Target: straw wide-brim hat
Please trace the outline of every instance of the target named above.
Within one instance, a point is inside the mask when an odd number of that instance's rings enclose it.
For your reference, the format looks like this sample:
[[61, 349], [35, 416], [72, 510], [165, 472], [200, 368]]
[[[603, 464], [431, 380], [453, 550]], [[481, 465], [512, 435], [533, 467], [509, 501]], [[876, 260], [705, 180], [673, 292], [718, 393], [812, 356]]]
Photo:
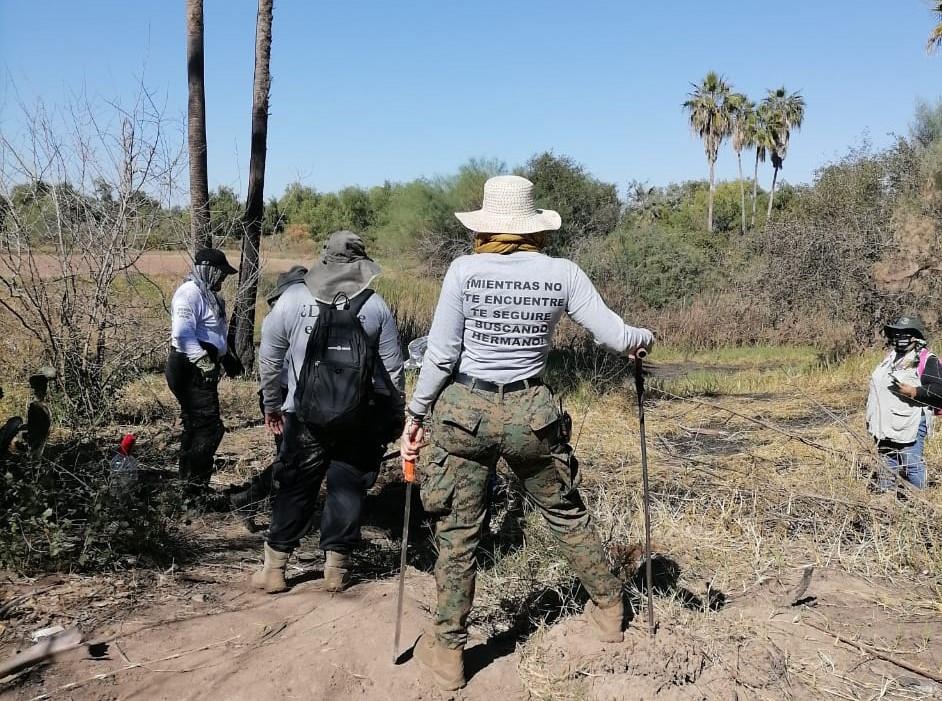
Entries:
[[351, 231], [339, 231], [331, 234], [326, 241], [320, 260], [311, 266], [304, 280], [316, 299], [331, 304], [337, 295], [341, 294], [351, 299], [366, 288], [381, 271], [381, 267], [366, 255], [365, 245], [361, 237]]
[[561, 216], [555, 211], [535, 208], [534, 184], [525, 178], [514, 175], [504, 175], [490, 178], [485, 182], [482, 208], [475, 211], [454, 213], [459, 221], [467, 228], [478, 233], [528, 234], [546, 231], [557, 230], [561, 227]]

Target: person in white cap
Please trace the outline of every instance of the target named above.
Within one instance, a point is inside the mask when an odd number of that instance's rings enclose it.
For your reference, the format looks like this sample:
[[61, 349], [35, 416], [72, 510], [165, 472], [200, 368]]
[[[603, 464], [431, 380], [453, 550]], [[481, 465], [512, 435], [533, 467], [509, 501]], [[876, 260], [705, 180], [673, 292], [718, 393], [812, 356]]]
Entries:
[[574, 262], [542, 254], [547, 232], [561, 228], [559, 213], [535, 208], [533, 183], [519, 176], [496, 176], [485, 183], [482, 210], [455, 214], [474, 235], [474, 253], [457, 258], [447, 271], [429, 335], [427, 348], [401, 440], [402, 458], [415, 461], [424, 438], [428, 412], [432, 411], [428, 465], [422, 468], [422, 499], [425, 509], [435, 516], [438, 556], [435, 569], [438, 597], [434, 631], [422, 635], [413, 653], [441, 688], [452, 690], [465, 686], [462, 651], [468, 639], [467, 624], [475, 586], [475, 554], [483, 524], [489, 472], [501, 456], [521, 480], [592, 599], [588, 614], [602, 641], [622, 641], [624, 609], [621, 584], [608, 568], [606, 555], [578, 491], [580, 476], [557, 401], [542, 381], [554, 331], [564, 313], [591, 332], [597, 342], [614, 352], [630, 354], [653, 344], [652, 332], [628, 325], [607, 307], [584, 272]]

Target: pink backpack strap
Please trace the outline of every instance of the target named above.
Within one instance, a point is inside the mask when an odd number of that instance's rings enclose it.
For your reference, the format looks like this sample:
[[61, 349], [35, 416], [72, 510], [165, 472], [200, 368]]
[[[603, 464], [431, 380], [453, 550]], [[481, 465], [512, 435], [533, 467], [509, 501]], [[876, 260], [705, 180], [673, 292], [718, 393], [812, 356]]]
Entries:
[[932, 354], [929, 349], [927, 347], [920, 349], [919, 356], [919, 360], [917, 368], [917, 374], [920, 378], [923, 376], [929, 358]]

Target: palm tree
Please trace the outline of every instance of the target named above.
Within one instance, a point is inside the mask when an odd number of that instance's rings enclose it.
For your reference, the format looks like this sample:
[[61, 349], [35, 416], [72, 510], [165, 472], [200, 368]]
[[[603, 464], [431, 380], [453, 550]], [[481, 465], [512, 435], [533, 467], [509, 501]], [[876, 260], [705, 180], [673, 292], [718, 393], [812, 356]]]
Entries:
[[757, 210], [758, 168], [760, 162], [764, 163], [775, 142], [774, 133], [768, 111], [764, 105], [760, 105], [753, 113], [752, 127], [753, 131], [753, 144], [755, 148], [755, 156], [752, 199], [752, 210], [750, 228], [755, 229]]
[[188, 88], [188, 141], [191, 223], [191, 234], [196, 249], [212, 246], [212, 234], [210, 226], [205, 109], [204, 57], [203, 44], [203, 0], [186, 0], [187, 62]]
[[755, 104], [744, 95], [740, 93], [734, 93], [727, 99], [730, 107], [731, 129], [731, 145], [737, 157], [741, 198], [741, 233], [745, 235], [746, 225], [745, 187], [743, 177], [741, 156], [742, 150], [755, 145]]
[[234, 351], [246, 369], [254, 366], [254, 334], [259, 273], [259, 264], [262, 222], [264, 214], [263, 190], [267, 149], [267, 133], [270, 87], [270, 62], [272, 35], [273, 0], [259, 0], [257, 17], [250, 160], [247, 199], [243, 219], [244, 232], [242, 242], [239, 284], [233, 316]]
[[708, 231], [713, 233], [713, 212], [715, 189], [715, 165], [721, 143], [730, 133], [730, 117], [728, 100], [731, 92], [730, 86], [716, 72], [710, 71], [700, 84], [692, 84], [693, 90], [688, 96], [688, 100], [683, 103], [683, 107], [689, 114], [689, 121], [691, 128], [703, 141], [704, 149], [709, 165], [709, 180]]
[[771, 216], [772, 207], [778, 172], [782, 167], [787, 151], [792, 130], [798, 130], [803, 122], [805, 107], [804, 98], [797, 92], [789, 94], [783, 86], [775, 90], [770, 90], [761, 103], [768, 113], [768, 123], [774, 138], [774, 144], [770, 152], [770, 156], [773, 167], [773, 179], [769, 197], [767, 218]]
[[942, 44], [942, 2], [932, 2], [932, 11], [937, 17], [938, 22], [929, 37], [927, 43], [927, 52], [932, 53], [936, 51]]

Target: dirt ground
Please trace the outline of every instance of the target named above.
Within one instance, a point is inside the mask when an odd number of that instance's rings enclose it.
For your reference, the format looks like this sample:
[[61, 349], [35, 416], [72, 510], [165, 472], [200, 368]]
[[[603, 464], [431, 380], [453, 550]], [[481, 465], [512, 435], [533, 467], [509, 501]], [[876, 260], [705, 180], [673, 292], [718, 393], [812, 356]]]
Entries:
[[[525, 622], [497, 632], [475, 623], [466, 656], [467, 688], [451, 694], [436, 690], [411, 658], [411, 645], [429, 621], [435, 595], [428, 524], [415, 501], [400, 658], [392, 662], [403, 488], [390, 468], [369, 495], [363, 547], [356, 554], [354, 587], [339, 595], [321, 590], [323, 560], [313, 535], [290, 562], [291, 591], [271, 597], [248, 590], [244, 581], [260, 559], [264, 534], [249, 532], [234, 514], [205, 514], [180, 525], [181, 551], [167, 569], [143, 568], [130, 559], [124, 569], [108, 575], [53, 574], [40, 579], [0, 576], [0, 660], [31, 644], [30, 633], [49, 626], [79, 627], [85, 644], [2, 684], [0, 698], [19, 701], [45, 699], [365, 699], [571, 700], [920, 699], [942, 698], [942, 685], [927, 677], [942, 677], [942, 610], [934, 572], [888, 574], [887, 568], [836, 550], [811, 557], [800, 547], [801, 531], [794, 529], [795, 550], [777, 560], [766, 557], [759, 535], [730, 520], [733, 543], [711, 541], [713, 534], [678, 530], [683, 515], [663, 512], [669, 487], [661, 472], [678, 459], [711, 471], [758, 458], [770, 433], [753, 422], [773, 422], [802, 451], [838, 422], [854, 422], [847, 405], [788, 404], [779, 393], [750, 393], [746, 377], [733, 405], [749, 422], [728, 415], [722, 423], [695, 401], [657, 399], [649, 409], [655, 489], [663, 498], [656, 511], [655, 601], [658, 626], [653, 637], [646, 631], [643, 596], [631, 585], [640, 581], [637, 547], [612, 554], [627, 584], [636, 614], [621, 645], [595, 643], [581, 611], [585, 595], [546, 596]], [[220, 449], [219, 487], [264, 465], [273, 448], [248, 407], [248, 387], [242, 395], [222, 397], [232, 429]], [[622, 428], [590, 416], [580, 444], [587, 476], [614, 459], [602, 450]], [[479, 577], [478, 606], [509, 606], [493, 592], [494, 581], [510, 592], [514, 581], [487, 573]], [[169, 452], [175, 438], [156, 425], [149, 437]], [[710, 552], [730, 559], [730, 572], [716, 572]], [[589, 481], [586, 500], [596, 500], [596, 482]], [[599, 402], [586, 408], [586, 414], [608, 410]], [[776, 457], [779, 472], [795, 468]], [[234, 402], [246, 410], [232, 419]]]
[[[942, 648], [936, 639], [942, 622], [942, 610], [929, 606], [902, 611], [892, 604], [900, 593], [835, 570], [814, 570], [804, 587], [802, 572], [787, 573], [784, 580], [768, 580], [733, 598], [719, 611], [702, 613], [714, 631], [739, 631], [719, 645], [672, 621], [660, 620], [656, 634], [649, 637], [643, 619], [632, 620], [624, 644], [597, 644], [581, 615], [571, 615], [536, 631], [525, 649], [515, 637], [475, 638], [466, 652], [468, 687], [456, 694], [441, 692], [431, 685], [411, 658], [411, 646], [427, 622], [435, 585], [430, 573], [408, 569], [400, 661], [392, 663], [397, 586], [394, 573], [362, 581], [340, 595], [320, 591], [321, 563], [295, 562], [290, 571], [295, 586], [288, 592], [272, 597], [247, 590], [243, 580], [258, 557], [262, 536], [250, 536], [228, 517], [206, 517], [190, 527], [205, 549], [201, 560], [150, 576], [54, 577], [14, 587], [9, 593], [37, 592], [24, 606], [47, 612], [31, 622], [34, 628], [65, 618], [87, 630], [86, 645], [61, 655], [51, 666], [31, 672], [23, 682], [0, 695], [12, 699], [260, 699], [461, 699], [488, 701], [503, 699], [822, 699], [812, 684], [836, 675], [869, 694], [846, 698], [881, 698], [868, 692], [891, 684], [910, 693], [886, 698], [939, 698], [941, 686], [840, 642], [825, 629], [935, 670], [942, 668]], [[528, 674], [528, 687], [521, 682], [521, 670]]]

